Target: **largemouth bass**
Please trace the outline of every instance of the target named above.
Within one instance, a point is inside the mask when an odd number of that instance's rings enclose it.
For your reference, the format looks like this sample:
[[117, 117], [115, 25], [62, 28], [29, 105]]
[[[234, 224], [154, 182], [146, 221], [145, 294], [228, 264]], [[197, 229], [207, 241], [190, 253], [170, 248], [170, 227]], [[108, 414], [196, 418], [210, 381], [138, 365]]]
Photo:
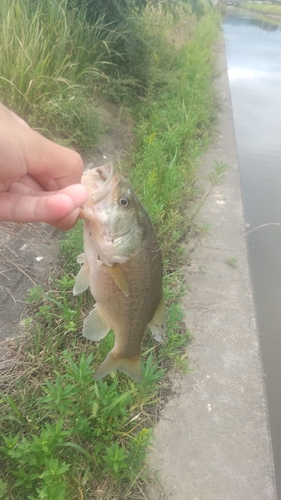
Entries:
[[100, 341], [112, 328], [115, 336], [115, 345], [97, 370], [94, 377], [97, 380], [117, 369], [130, 376], [137, 381], [141, 381], [141, 343], [148, 324], [153, 336], [158, 341], [164, 340], [166, 327], [165, 310], [162, 289], [162, 281], [163, 267], [161, 250], [151, 221], [145, 209], [134, 192], [128, 180], [115, 171], [112, 165], [103, 166], [85, 171], [81, 181], [88, 189], [89, 199], [81, 210], [81, 215], [84, 219], [84, 253], [78, 256], [77, 262], [83, 264], [77, 276], [73, 291], [75, 296], [89, 287], [97, 303], [84, 321], [83, 335], [93, 341]]

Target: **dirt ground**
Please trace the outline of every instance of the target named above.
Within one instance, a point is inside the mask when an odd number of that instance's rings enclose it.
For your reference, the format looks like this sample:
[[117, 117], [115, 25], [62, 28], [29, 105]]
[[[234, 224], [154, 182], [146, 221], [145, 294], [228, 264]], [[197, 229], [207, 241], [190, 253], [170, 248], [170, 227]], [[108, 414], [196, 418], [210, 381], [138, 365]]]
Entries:
[[[63, 236], [63, 232], [56, 229], [46, 224], [18, 224], [6, 222], [0, 222], [0, 370], [7, 362], [5, 340], [18, 336], [22, 333], [21, 321], [26, 307], [25, 300], [29, 289], [38, 285], [48, 284], [49, 276], [54, 273], [58, 262], [58, 251], [59, 241]], [[100, 145], [84, 158], [85, 167], [91, 166], [96, 167], [110, 160], [117, 164], [130, 151], [133, 139], [131, 121], [120, 115], [117, 106], [106, 104], [103, 113], [103, 120], [106, 131], [101, 138]]]

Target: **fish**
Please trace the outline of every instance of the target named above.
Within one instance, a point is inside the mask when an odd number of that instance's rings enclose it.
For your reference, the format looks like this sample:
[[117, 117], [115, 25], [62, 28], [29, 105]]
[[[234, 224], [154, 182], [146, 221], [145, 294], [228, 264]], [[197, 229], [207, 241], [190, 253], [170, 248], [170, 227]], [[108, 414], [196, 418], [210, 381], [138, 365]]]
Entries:
[[163, 258], [159, 242], [150, 217], [134, 191], [128, 179], [117, 172], [113, 164], [106, 164], [99, 167], [85, 170], [80, 182], [87, 187], [89, 195], [88, 200], [81, 209], [80, 215], [83, 219], [83, 237], [84, 253], [78, 256], [77, 261], [82, 265], [76, 278], [73, 290], [74, 295], [80, 294], [89, 287], [96, 303], [84, 321], [82, 334], [91, 341], [99, 341], [113, 329], [115, 340], [114, 346], [94, 374], [94, 379], [99, 380], [115, 370], [121, 371], [136, 381], [141, 382], [142, 375], [141, 356], [141, 344], [148, 325], [155, 340], [159, 342], [164, 340], [166, 333], [166, 317], [162, 286], [163, 272]]

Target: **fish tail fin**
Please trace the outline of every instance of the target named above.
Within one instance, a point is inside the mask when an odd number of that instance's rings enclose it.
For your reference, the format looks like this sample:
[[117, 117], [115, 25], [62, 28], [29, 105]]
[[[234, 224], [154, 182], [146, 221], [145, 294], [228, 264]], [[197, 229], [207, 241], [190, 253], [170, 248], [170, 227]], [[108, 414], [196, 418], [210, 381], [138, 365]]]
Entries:
[[97, 380], [101, 379], [113, 371], [118, 370], [124, 373], [129, 376], [137, 382], [141, 382], [141, 356], [135, 359], [117, 358], [114, 355], [112, 350], [107, 356], [98, 369], [95, 374], [93, 379]]

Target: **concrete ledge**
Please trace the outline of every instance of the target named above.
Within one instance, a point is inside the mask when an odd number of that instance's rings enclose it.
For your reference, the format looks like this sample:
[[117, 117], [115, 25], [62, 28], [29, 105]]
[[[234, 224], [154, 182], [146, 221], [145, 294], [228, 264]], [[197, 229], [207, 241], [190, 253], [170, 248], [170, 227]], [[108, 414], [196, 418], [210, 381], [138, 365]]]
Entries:
[[[183, 301], [187, 326], [194, 335], [193, 344], [187, 349], [193, 371], [175, 382], [176, 397], [165, 407], [161, 418], [155, 429], [155, 440], [149, 459], [152, 468], [158, 471], [159, 480], [165, 491], [164, 496], [151, 494], [150, 499], [162, 498], [176, 500], [273, 500], [277, 498], [275, 486], [274, 470], [259, 341], [256, 327], [244, 232], [244, 225], [236, 147], [224, 44], [221, 42], [218, 47], [219, 65], [222, 75], [215, 83], [222, 101], [215, 140], [203, 158], [201, 169], [202, 183], [206, 182], [215, 160], [226, 162], [230, 167], [226, 175], [225, 183], [214, 189], [201, 210], [197, 220], [199, 224], [210, 223], [211, 227], [205, 240], [192, 257], [192, 266], [184, 269], [188, 291]], [[225, 259], [237, 259], [237, 268], [226, 265]]]

